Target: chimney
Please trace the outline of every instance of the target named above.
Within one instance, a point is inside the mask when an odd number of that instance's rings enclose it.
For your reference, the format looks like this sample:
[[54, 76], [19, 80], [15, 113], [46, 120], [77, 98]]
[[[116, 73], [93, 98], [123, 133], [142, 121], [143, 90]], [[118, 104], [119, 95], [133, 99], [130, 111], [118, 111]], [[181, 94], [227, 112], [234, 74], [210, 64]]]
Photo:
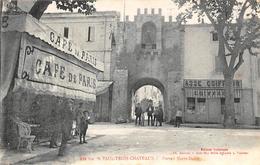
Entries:
[[147, 14], [147, 8], [144, 9], [144, 14]]
[[172, 16], [169, 16], [169, 22], [172, 22]]
[[151, 13], [153, 16], [154, 12], [154, 8], [151, 9]]
[[140, 13], [140, 8], [138, 8], [137, 11], [137, 15], [141, 14]]
[[158, 14], [161, 15], [162, 13], [162, 9], [160, 7], [158, 10]]

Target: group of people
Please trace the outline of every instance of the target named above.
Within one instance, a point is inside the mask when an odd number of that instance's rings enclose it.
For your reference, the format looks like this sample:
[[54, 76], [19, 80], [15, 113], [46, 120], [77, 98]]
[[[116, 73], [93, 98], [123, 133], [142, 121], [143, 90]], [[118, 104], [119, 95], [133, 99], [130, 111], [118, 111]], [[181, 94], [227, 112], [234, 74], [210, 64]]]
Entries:
[[144, 126], [145, 117], [145, 113], [147, 113], [148, 119], [148, 126], [158, 126], [158, 122], [160, 127], [161, 125], [162, 127], [163, 117], [163, 111], [162, 106], [160, 103], [158, 108], [154, 108], [152, 100], [151, 102], [150, 100], [148, 106], [144, 111], [142, 108], [140, 103], [138, 103], [135, 109], [135, 117], [136, 115], [135, 125], [140, 124], [138, 125]]
[[60, 99], [57, 100], [58, 107], [62, 109], [62, 113], [59, 114], [60, 118], [60, 122], [52, 122], [55, 123], [59, 123], [59, 125], [53, 127], [59, 127], [61, 131], [58, 131], [54, 129], [51, 133], [50, 144], [50, 148], [54, 148], [58, 146], [57, 144], [58, 136], [59, 132], [61, 132], [61, 144], [59, 150], [59, 156], [63, 156], [65, 152], [66, 144], [67, 146], [67, 141], [71, 139], [72, 137], [72, 130], [73, 120], [77, 119], [76, 120], [76, 129], [78, 133], [80, 141], [79, 144], [87, 143], [86, 139], [85, 138], [88, 127], [90, 117], [89, 116], [89, 112], [83, 109], [83, 103], [79, 103], [78, 109], [74, 107], [74, 101], [71, 99], [64, 100]]

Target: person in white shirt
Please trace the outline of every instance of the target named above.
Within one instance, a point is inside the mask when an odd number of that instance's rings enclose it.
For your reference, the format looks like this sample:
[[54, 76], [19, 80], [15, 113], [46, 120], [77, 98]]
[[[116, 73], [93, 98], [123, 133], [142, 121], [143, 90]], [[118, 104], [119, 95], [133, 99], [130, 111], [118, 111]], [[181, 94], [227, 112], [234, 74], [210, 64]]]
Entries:
[[180, 126], [181, 121], [182, 123], [182, 111], [179, 107], [176, 113], [176, 122], [175, 126], [179, 128]]

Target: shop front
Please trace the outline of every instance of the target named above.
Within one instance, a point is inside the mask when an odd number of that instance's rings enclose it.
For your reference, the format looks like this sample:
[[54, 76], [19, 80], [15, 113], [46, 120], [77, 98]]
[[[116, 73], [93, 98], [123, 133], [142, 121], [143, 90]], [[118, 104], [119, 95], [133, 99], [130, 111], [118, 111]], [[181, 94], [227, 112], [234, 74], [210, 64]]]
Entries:
[[[58, 122], [57, 120], [62, 112], [62, 109], [58, 101], [64, 102], [68, 99], [73, 100], [73, 109], [83, 111], [88, 111], [93, 112], [96, 99], [97, 80], [96, 75], [98, 72], [103, 71], [103, 64], [96, 60], [96, 58], [82, 49], [74, 43], [66, 38], [64, 38], [47, 26], [41, 23], [37, 20], [26, 14], [21, 14], [17, 15], [5, 15], [5, 27], [2, 27], [1, 34], [2, 37], [1, 42], [1, 55], [3, 60], [1, 68], [1, 115], [5, 121], [3, 122], [6, 124], [10, 117], [14, 116], [18, 117], [21, 121], [36, 127], [36, 137], [48, 138], [54, 128]], [[7, 126], [5, 125], [5, 131], [2, 127], [2, 131], [9, 135]], [[10, 138], [11, 136], [6, 137]]]
[[[224, 85], [224, 80], [214, 80], [196, 79], [198, 80], [192, 79], [184, 79], [183, 85], [184, 89], [184, 98], [185, 102], [184, 107], [184, 122], [201, 123], [223, 123], [224, 112], [225, 108]], [[241, 103], [242, 93], [242, 80], [234, 80], [234, 91], [235, 113], [238, 124], [241, 120], [241, 115], [242, 107]]]

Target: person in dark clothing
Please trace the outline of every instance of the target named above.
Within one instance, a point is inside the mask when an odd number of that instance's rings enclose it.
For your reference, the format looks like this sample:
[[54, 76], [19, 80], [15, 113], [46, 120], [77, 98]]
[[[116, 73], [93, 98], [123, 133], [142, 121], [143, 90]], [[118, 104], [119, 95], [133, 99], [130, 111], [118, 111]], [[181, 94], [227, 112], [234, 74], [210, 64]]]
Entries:
[[151, 99], [149, 102], [148, 108], [146, 110], [148, 117], [148, 127], [150, 124], [150, 120], [151, 122], [152, 127], [154, 125], [153, 120], [153, 113], [154, 111], [153, 102]]
[[153, 116], [153, 122], [156, 127], [158, 125], [158, 121], [159, 109], [157, 108], [155, 108]]
[[[80, 144], [85, 143], [87, 143], [85, 139], [86, 133], [88, 128], [89, 120], [89, 115], [88, 111], [84, 111], [82, 117], [81, 115], [80, 121], [79, 128], [80, 126], [79, 130], [80, 128]], [[83, 139], [83, 143], [82, 141]]]
[[140, 104], [141, 103], [138, 103], [135, 109], [135, 117], [136, 115], [135, 125], [137, 125], [137, 120], [139, 120], [139, 125], [141, 125], [141, 118], [142, 110]]
[[63, 105], [61, 109], [62, 111], [60, 112], [61, 130], [62, 137], [61, 146], [60, 145], [58, 156], [63, 156], [65, 153], [66, 148], [67, 144], [67, 142], [70, 138], [71, 137], [71, 133], [73, 121], [73, 115], [74, 117], [73, 108], [73, 101], [72, 99], [68, 99], [61, 105]]
[[57, 103], [53, 110], [52, 108], [50, 119], [50, 123], [52, 127], [53, 128], [49, 131], [51, 132], [50, 139], [50, 146], [48, 147], [53, 148], [59, 147], [58, 146], [57, 142], [58, 140], [60, 125], [58, 121], [57, 123], [58, 115], [59, 117], [59, 112], [62, 111], [58, 108], [61, 108], [62, 100], [60, 97], [56, 97], [56, 99], [54, 99], [58, 102]]
[[[158, 126], [162, 126], [163, 118], [163, 112], [162, 105], [159, 105], [158, 114], [158, 120], [160, 125]], [[157, 122], [156, 125], [157, 127]]]

